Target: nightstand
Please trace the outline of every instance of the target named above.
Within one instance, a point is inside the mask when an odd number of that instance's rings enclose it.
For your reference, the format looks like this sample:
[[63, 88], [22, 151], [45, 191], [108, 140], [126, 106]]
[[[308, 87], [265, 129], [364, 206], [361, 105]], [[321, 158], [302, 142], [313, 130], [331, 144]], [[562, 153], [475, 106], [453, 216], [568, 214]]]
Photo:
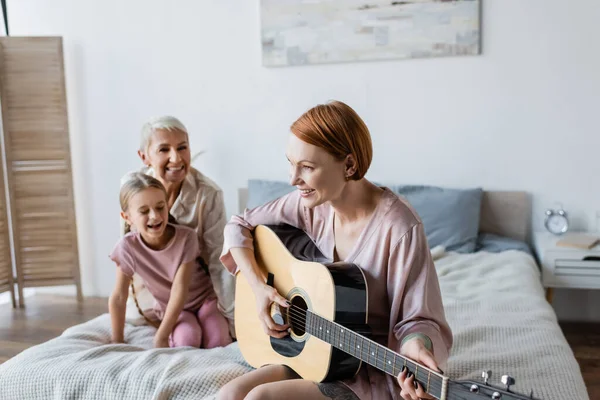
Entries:
[[535, 251], [540, 262], [542, 270], [542, 282], [545, 289], [546, 287], [546, 299], [552, 303], [553, 288], [600, 289], [600, 244], [588, 250], [567, 247], [557, 246], [556, 243], [562, 236], [556, 236], [548, 232], [535, 232], [533, 236]]

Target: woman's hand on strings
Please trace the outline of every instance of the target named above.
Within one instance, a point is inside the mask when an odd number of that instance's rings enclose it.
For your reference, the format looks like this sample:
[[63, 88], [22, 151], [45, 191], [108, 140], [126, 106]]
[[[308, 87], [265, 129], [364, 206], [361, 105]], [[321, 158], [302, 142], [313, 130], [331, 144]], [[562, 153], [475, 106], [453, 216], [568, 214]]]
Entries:
[[[422, 339], [418, 338], [407, 340], [403, 345], [401, 349], [400, 354], [434, 371], [440, 371], [434, 358], [432, 353], [426, 347]], [[420, 383], [416, 381], [413, 373], [408, 371], [408, 369], [404, 369], [399, 375], [397, 379], [401, 389], [400, 395], [405, 400], [433, 399], [434, 398], [425, 392], [425, 388]]]

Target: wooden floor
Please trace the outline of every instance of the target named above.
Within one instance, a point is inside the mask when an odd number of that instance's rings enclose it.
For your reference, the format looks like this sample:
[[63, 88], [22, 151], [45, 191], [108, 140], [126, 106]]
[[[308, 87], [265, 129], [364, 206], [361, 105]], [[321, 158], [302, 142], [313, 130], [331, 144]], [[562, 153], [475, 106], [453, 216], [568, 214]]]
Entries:
[[86, 298], [83, 304], [79, 306], [75, 297], [71, 297], [52, 295], [35, 295], [25, 299], [26, 308], [18, 309], [13, 309], [11, 303], [0, 305], [0, 364], [29, 347], [46, 341], [60, 335], [66, 328], [89, 320], [108, 311], [108, 303], [106, 298]]
[[588, 389], [589, 396], [591, 400], [600, 400], [600, 323], [590, 324], [592, 323], [560, 323], [561, 327], [580, 365], [585, 383]]
[[[83, 304], [79, 306], [74, 298], [54, 295], [37, 295], [26, 299], [26, 309], [13, 309], [10, 304], [0, 305], [0, 363], [7, 360], [30, 346], [46, 341], [61, 334], [66, 328], [89, 320], [107, 311], [107, 298], [86, 298]], [[600, 399], [600, 324], [570, 323], [560, 323], [563, 331], [581, 367], [591, 400]]]

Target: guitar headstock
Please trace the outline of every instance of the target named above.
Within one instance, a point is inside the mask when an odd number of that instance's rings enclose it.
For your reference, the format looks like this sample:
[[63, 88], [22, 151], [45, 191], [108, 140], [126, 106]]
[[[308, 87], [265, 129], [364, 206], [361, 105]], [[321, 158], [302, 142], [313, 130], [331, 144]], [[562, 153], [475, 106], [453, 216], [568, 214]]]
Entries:
[[515, 379], [508, 375], [504, 375], [500, 378], [503, 386], [496, 386], [489, 383], [492, 373], [491, 371], [483, 371], [482, 376], [484, 382], [472, 381], [448, 381], [448, 387], [449, 399], [464, 400], [481, 400], [485, 399], [492, 400], [542, 400], [535, 397], [532, 390], [529, 395], [521, 394], [512, 391], [510, 387], [515, 384]]

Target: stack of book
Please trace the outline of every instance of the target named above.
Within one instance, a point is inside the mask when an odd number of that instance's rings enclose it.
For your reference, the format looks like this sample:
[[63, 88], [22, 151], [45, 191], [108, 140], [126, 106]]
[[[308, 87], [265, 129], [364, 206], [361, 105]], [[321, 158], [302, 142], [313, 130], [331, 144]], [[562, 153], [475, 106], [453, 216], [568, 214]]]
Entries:
[[582, 233], [571, 233], [566, 235], [556, 242], [556, 246], [576, 248], [587, 250], [592, 248], [596, 245], [600, 243], [600, 237], [595, 235], [588, 234]]

